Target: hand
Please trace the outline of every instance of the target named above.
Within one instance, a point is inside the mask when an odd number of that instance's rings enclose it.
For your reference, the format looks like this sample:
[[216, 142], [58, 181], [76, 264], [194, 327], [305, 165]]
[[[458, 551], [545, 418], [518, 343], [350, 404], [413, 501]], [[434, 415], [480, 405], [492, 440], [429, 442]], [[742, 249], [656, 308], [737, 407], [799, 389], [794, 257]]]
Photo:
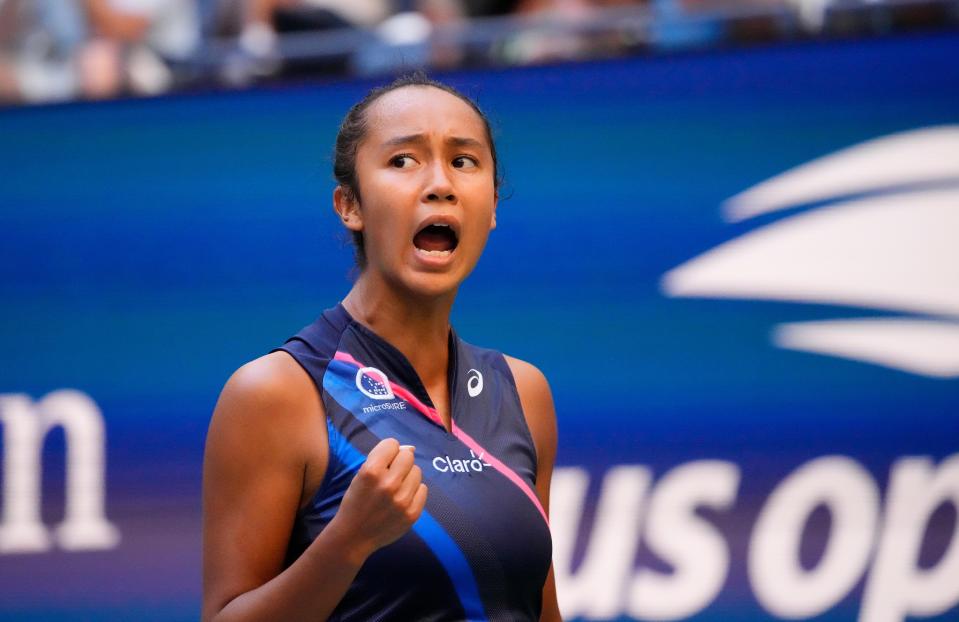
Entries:
[[421, 514], [427, 498], [427, 487], [422, 482], [422, 471], [414, 462], [414, 449], [410, 446], [401, 446], [394, 438], [387, 438], [378, 443], [370, 452], [365, 462], [360, 468], [344, 495], [340, 508], [334, 519], [348, 532], [356, 545], [370, 553], [395, 541], [408, 531]]

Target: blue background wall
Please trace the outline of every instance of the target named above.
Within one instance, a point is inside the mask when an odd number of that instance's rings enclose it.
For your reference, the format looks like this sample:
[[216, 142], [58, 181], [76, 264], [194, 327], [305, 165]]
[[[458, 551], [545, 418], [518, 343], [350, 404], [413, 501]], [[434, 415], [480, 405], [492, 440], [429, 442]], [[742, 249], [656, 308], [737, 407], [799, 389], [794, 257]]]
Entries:
[[[723, 223], [718, 206], [724, 199], [791, 167], [873, 137], [959, 120], [959, 36], [943, 34], [850, 42], [819, 43], [440, 76], [476, 96], [494, 122], [508, 185], [485, 256], [460, 293], [453, 320], [463, 338], [535, 362], [552, 382], [560, 425], [559, 467], [585, 468], [592, 480], [578, 552], [582, 555], [602, 475], [615, 464], [645, 464], [656, 477], [679, 464], [702, 459], [730, 460], [742, 472], [735, 507], [705, 514], [730, 546], [730, 569], [721, 594], [696, 615], [699, 620], [773, 620], [750, 589], [746, 566], [749, 531], [766, 497], [795, 467], [822, 455], [852, 456], [885, 489], [891, 465], [901, 456], [929, 456], [936, 462], [959, 450], [959, 380], [924, 377], [872, 365], [773, 348], [768, 333], [776, 322], [836, 317], [834, 307], [785, 303], [676, 299], [663, 296], [659, 280], [667, 270], [757, 225]], [[220, 388], [233, 369], [275, 346], [345, 294], [352, 257], [330, 209], [329, 154], [339, 119], [370, 83], [337, 83], [131, 101], [4, 110], [0, 122], [0, 393], [24, 393], [36, 400], [59, 388], [79, 389], [97, 402], [107, 428], [107, 517], [121, 530], [122, 542], [113, 550], [0, 555], [0, 617], [28, 620], [196, 620], [200, 596], [200, 477], [205, 429]], [[54, 430], [45, 445], [43, 518], [52, 525], [63, 516], [64, 436]], [[923, 563], [934, 566], [956, 531], [956, 507], [945, 503], [928, 525]], [[856, 619], [863, 581], [816, 620]], [[820, 512], [810, 529], [812, 565], [830, 521]], [[642, 548], [637, 563], [667, 571], [669, 566]], [[938, 619], [956, 619], [954, 606]]]

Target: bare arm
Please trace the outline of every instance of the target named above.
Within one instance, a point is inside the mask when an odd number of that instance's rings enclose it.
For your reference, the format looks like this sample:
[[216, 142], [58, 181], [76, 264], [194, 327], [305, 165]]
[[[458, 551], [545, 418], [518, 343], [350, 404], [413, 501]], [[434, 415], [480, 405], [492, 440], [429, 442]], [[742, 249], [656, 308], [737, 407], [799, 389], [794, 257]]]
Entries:
[[[548, 514], [550, 485], [557, 447], [557, 430], [554, 404], [548, 383], [541, 371], [529, 363], [507, 356], [506, 360], [513, 374], [526, 420], [536, 449], [537, 459], [537, 494], [543, 507]], [[559, 610], [553, 569], [551, 565], [543, 591], [541, 622], [562, 622], [562, 618]]]
[[203, 622], [222, 622], [265, 620], [322, 620], [330, 616], [369, 554], [405, 533], [422, 511], [427, 493], [418, 468], [413, 465], [412, 451], [401, 450], [394, 439], [385, 439], [373, 449], [345, 495], [338, 513], [292, 566], [282, 569], [292, 524], [301, 498], [304, 474], [308, 458], [326, 465], [325, 415], [315, 389], [306, 373], [284, 353], [273, 353], [244, 366], [227, 382], [214, 412], [207, 440], [204, 469], [204, 506], [203, 537], [204, 567]]

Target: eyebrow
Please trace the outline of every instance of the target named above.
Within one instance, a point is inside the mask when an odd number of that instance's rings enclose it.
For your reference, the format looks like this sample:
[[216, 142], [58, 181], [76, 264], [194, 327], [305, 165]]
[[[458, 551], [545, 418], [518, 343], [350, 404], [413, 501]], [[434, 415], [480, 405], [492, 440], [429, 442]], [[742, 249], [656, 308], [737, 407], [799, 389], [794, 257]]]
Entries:
[[[387, 148], [410, 144], [422, 144], [428, 142], [427, 138], [424, 133], [393, 137], [384, 142], [383, 146]], [[463, 137], [454, 137], [446, 138], [445, 142], [449, 145], [457, 147], [466, 147], [483, 148], [485, 144], [473, 138]]]

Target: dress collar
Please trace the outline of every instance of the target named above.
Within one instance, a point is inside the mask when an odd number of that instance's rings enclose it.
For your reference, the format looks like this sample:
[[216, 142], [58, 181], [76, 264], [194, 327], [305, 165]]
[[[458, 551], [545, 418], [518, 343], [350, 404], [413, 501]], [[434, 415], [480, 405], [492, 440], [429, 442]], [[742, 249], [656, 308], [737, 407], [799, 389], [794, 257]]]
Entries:
[[[365, 362], [369, 365], [379, 365], [387, 368], [381, 370], [391, 378], [403, 385], [425, 404], [435, 409], [435, 407], [422, 381], [413, 366], [402, 352], [387, 340], [351, 316], [340, 302], [335, 307], [324, 312], [323, 317], [335, 326], [347, 326], [362, 338], [365, 344], [371, 347], [376, 356], [376, 361]], [[451, 418], [456, 410], [458, 383], [456, 381], [462, 343], [451, 325], [449, 332], [448, 343], [447, 387], [450, 401]]]

